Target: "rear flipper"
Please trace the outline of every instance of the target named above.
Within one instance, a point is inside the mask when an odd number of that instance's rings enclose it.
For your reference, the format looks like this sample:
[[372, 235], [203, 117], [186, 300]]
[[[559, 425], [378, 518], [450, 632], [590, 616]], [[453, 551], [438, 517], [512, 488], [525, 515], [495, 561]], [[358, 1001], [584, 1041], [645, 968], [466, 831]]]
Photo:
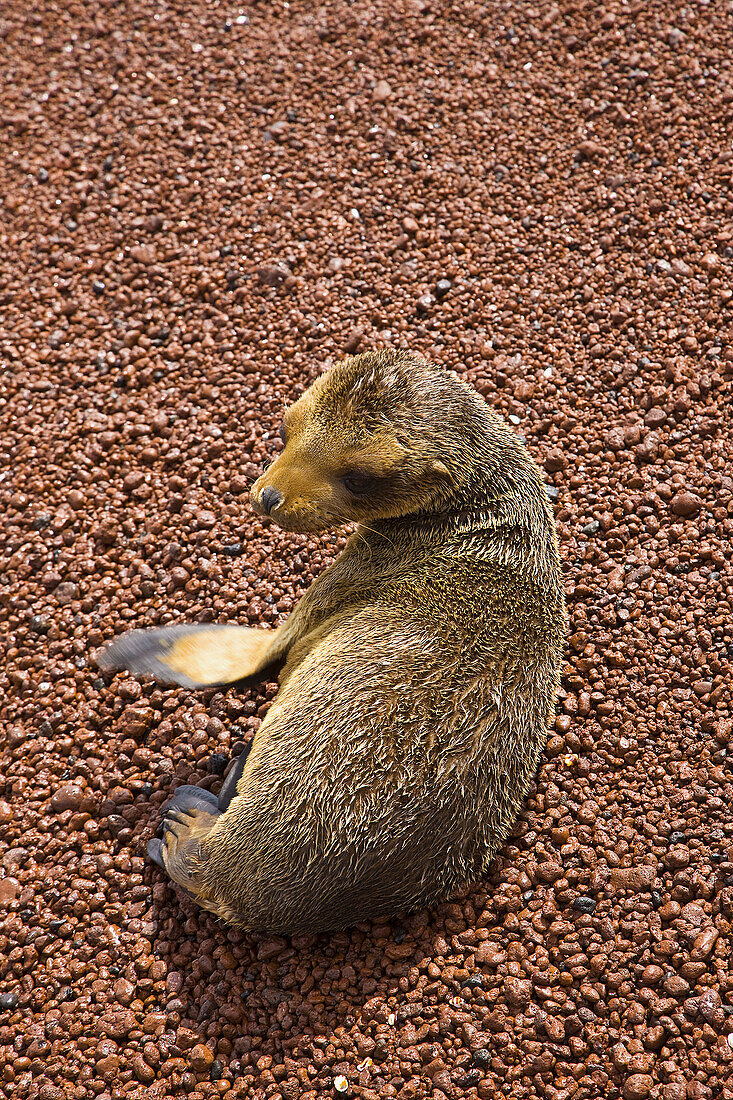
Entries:
[[234, 761], [232, 765], [228, 770], [218, 796], [218, 809], [224, 813], [228, 808], [230, 803], [237, 792], [237, 786], [244, 770], [253, 742], [249, 741], [245, 746], [242, 752]]
[[168, 873], [172, 879], [192, 897], [199, 900], [199, 873], [203, 862], [202, 853], [202, 843], [221, 815], [216, 796], [202, 788], [190, 785], [183, 785], [176, 790], [173, 796], [163, 808], [162, 818], [157, 837], [148, 842], [147, 851], [151, 859]]
[[185, 624], [174, 626], [130, 631], [107, 646], [97, 657], [97, 663], [103, 669], [124, 668], [137, 675], [150, 674], [163, 681], [191, 688], [200, 688], [234, 682], [259, 672], [279, 657], [274, 644], [280, 632], [223, 624]]
[[150, 858], [167, 873], [174, 882], [198, 905], [230, 923], [241, 923], [242, 914], [207, 884], [206, 869], [212, 854], [208, 851], [207, 838], [222, 817], [222, 812], [218, 809], [216, 796], [199, 787], [185, 785], [178, 788], [164, 808], [158, 837], [149, 842], [147, 848]]

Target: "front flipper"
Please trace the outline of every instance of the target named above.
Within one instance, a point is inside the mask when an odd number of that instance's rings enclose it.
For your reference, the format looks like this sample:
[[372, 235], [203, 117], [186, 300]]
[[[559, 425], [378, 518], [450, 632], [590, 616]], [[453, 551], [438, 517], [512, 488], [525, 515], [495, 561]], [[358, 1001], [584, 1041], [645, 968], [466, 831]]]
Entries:
[[130, 631], [107, 646], [96, 658], [101, 669], [126, 669], [138, 675], [149, 674], [163, 681], [191, 688], [200, 688], [234, 682], [259, 672], [279, 657], [274, 642], [281, 632], [223, 624], [185, 624], [174, 626]]

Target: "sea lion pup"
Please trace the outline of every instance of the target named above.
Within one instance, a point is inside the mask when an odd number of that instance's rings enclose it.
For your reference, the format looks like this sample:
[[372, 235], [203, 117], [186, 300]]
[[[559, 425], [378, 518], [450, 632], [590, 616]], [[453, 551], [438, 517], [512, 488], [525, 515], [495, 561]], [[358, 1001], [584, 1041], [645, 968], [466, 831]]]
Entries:
[[346, 358], [320, 377], [284, 415], [284, 450], [250, 490], [254, 509], [290, 531], [315, 532], [356, 520], [359, 525], [337, 561], [314, 582], [285, 623], [276, 631], [200, 626], [135, 632], [111, 646], [101, 664], [148, 671], [186, 685], [229, 681], [281, 659], [280, 690], [234, 778], [228, 777], [219, 800], [199, 787], [180, 787], [163, 812], [162, 839], [150, 841], [149, 853], [202, 907], [246, 929], [288, 934], [337, 929], [367, 918], [383, 918], [434, 902], [481, 875], [510, 828], [537, 764], [555, 699], [566, 625], [555, 526], [540, 473], [520, 440], [458, 376], [406, 352], [389, 350]]

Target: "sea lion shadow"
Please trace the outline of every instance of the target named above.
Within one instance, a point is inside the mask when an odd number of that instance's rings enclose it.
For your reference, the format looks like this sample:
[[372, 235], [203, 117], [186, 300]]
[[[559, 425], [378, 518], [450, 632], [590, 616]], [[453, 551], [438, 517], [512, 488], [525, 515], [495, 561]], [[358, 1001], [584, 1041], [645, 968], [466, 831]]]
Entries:
[[[502, 937], [503, 914], [492, 901], [508, 863], [501, 848], [482, 879], [438, 905], [381, 922], [363, 922], [345, 931], [290, 937], [250, 933], [228, 925], [198, 906], [168, 881], [166, 891], [156, 891], [149, 915], [157, 930], [153, 943], [153, 953], [167, 964], [165, 1004], [168, 1034], [188, 1044], [217, 1040], [217, 1063], [234, 1074], [253, 1072], [258, 1057], [270, 1056], [276, 1066], [330, 1043], [338, 1046], [337, 1027], [354, 1028], [372, 1038], [378, 1025], [398, 1030], [409, 1020], [411, 1003], [424, 999], [426, 981], [435, 983], [437, 964], [442, 984], [451, 987], [454, 1007], [489, 1003], [480, 981], [484, 968], [476, 964], [468, 975], [451, 964], [451, 956], [469, 946], [478, 926]], [[525, 813], [516, 822], [522, 829]], [[421, 992], [411, 997], [420, 982]]]
[[244, 1039], [256, 1039], [253, 1047], [281, 1062], [301, 1040], [332, 1036], [336, 1028], [374, 1019], [382, 1023], [395, 1023], [398, 1010], [410, 989], [410, 968], [425, 966], [436, 954], [435, 943], [447, 934], [444, 910], [448, 904], [378, 923], [364, 922], [348, 930], [292, 937], [251, 933], [225, 924], [168, 883], [164, 900], [154, 900], [148, 914], [158, 930], [153, 943], [153, 953], [167, 964], [165, 1010], [171, 1027], [195, 1032], [201, 1043], [222, 1027], [233, 1048], [232, 1058], [253, 1049]]

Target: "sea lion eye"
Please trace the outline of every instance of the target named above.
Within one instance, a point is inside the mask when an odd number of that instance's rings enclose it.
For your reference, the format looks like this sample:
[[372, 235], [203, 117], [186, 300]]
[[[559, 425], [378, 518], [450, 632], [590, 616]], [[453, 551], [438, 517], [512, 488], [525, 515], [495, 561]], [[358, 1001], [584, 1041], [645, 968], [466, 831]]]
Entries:
[[375, 488], [377, 479], [370, 475], [357, 472], [352, 472], [342, 476], [342, 482], [348, 492], [355, 496], [363, 496], [368, 494]]

